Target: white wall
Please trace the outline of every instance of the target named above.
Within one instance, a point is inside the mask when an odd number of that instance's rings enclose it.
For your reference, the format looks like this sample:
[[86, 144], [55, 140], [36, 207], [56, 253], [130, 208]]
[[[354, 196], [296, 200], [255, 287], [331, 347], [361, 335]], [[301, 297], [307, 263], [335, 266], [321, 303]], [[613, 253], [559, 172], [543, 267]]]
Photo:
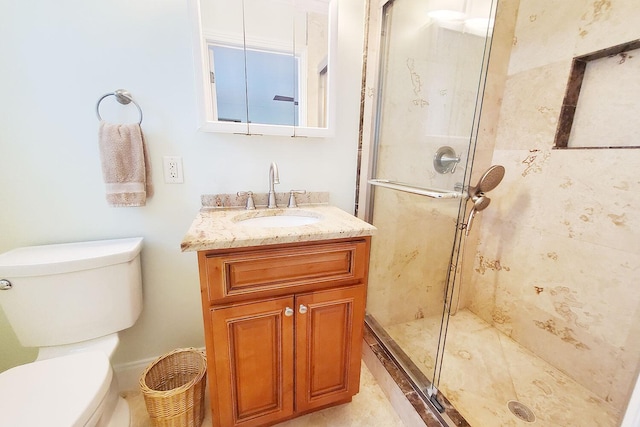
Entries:
[[[338, 93], [337, 129], [335, 138], [315, 139], [208, 134], [196, 132], [196, 100], [189, 17], [186, 0], [119, 0], [101, 1], [69, 0], [20, 2], [3, 0], [0, 17], [0, 190], [0, 252], [24, 245], [134, 236], [145, 237], [143, 253], [144, 312], [134, 327], [124, 332], [114, 363], [127, 363], [158, 355], [180, 346], [203, 346], [196, 253], [181, 253], [178, 245], [200, 206], [199, 197], [201, 193], [228, 193], [244, 190], [266, 193], [269, 162], [277, 160], [280, 171], [280, 192], [300, 187], [311, 191], [330, 191], [332, 204], [351, 212], [354, 202], [363, 37], [364, 0], [341, 1], [339, 10]], [[95, 104], [99, 97], [118, 88], [127, 88], [144, 110], [143, 130], [150, 152], [156, 194], [141, 208], [113, 208], [106, 205], [98, 155]], [[0, 311], [0, 371], [35, 358], [35, 352], [21, 347]], [[185, 184], [163, 184], [161, 160], [164, 155], [183, 156]], [[111, 96], [101, 111], [106, 118], [120, 108]]]

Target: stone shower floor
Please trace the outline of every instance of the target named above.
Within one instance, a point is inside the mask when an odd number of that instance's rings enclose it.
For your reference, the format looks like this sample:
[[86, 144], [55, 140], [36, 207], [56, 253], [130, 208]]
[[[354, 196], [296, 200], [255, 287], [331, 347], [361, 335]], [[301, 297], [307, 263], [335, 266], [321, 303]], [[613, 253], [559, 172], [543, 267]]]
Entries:
[[[372, 426], [403, 427], [404, 425], [385, 396], [368, 369], [363, 362], [361, 370], [360, 392], [353, 398], [352, 402], [319, 411], [284, 422], [276, 425], [280, 427], [368, 427]], [[146, 411], [143, 397], [139, 391], [124, 393], [124, 397], [129, 403], [131, 409], [132, 419], [131, 427], [151, 427], [152, 425]], [[205, 418], [201, 427], [211, 427], [211, 415], [207, 401], [205, 405]]]
[[[618, 425], [620, 413], [576, 382], [467, 310], [461, 310], [450, 319], [442, 373], [439, 389], [473, 427], [499, 426], [508, 427], [532, 426], [555, 427], [614, 427]], [[387, 327], [386, 331], [425, 374], [431, 377], [440, 321], [439, 317], [420, 319]], [[533, 423], [522, 421], [509, 411], [507, 403], [512, 400], [519, 401], [532, 410], [537, 420]]]

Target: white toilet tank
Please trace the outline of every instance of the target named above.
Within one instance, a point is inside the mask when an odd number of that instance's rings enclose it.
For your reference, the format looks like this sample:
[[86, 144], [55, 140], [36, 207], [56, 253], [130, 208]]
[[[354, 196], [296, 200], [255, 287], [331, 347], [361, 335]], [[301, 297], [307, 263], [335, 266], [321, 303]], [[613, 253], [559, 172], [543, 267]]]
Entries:
[[0, 278], [8, 289], [0, 290], [0, 304], [21, 344], [26, 347], [56, 346], [80, 342], [107, 335], [128, 328], [135, 323], [142, 309], [142, 291], [140, 257], [143, 238], [121, 239], [25, 247], [0, 254]]

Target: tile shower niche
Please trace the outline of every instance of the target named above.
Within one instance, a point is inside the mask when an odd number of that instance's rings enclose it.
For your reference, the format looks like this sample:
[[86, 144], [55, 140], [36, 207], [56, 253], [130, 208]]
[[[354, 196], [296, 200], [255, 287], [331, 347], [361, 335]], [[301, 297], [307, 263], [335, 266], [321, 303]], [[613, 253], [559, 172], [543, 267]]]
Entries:
[[640, 39], [574, 58], [557, 129], [554, 148], [640, 148], [640, 123], [634, 115], [638, 112], [633, 107], [640, 98]]

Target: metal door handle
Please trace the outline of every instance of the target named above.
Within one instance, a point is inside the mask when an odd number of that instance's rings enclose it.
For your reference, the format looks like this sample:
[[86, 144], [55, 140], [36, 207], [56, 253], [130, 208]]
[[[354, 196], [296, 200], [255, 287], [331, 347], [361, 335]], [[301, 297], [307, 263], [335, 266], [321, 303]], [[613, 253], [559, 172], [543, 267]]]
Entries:
[[308, 307], [302, 304], [300, 304], [299, 308], [299, 312], [300, 314], [304, 314], [307, 313], [308, 309]]
[[294, 310], [292, 308], [288, 307], [286, 307], [284, 312], [285, 316], [290, 317], [294, 314]]
[[0, 282], [0, 290], [9, 290], [11, 289], [13, 285], [12, 284], [9, 280], [3, 279], [1, 279]]

